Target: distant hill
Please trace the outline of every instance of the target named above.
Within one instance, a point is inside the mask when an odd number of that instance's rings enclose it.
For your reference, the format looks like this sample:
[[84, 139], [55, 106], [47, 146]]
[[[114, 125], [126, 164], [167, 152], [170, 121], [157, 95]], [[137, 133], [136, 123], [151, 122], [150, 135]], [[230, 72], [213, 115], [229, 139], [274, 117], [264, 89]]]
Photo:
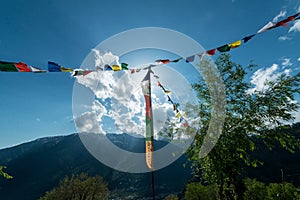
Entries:
[[[293, 153], [289, 153], [288, 151], [278, 147], [276, 147], [270, 152], [267, 147], [265, 147], [262, 143], [257, 141], [257, 149], [253, 152], [253, 156], [259, 160], [264, 162], [263, 165], [256, 168], [248, 168], [245, 175], [249, 177], [256, 178], [256, 179], [266, 183], [272, 182], [276, 182], [278, 183], [282, 181], [281, 172], [281, 168], [283, 171], [283, 180], [288, 182], [292, 182], [295, 186], [300, 186], [300, 150], [298, 149]], [[300, 123], [297, 123], [289, 128], [289, 132], [297, 138], [300, 139]]]
[[[86, 172], [90, 175], [101, 175], [107, 183], [114, 199], [151, 199], [151, 173], [137, 174], [126, 173], [114, 170], [104, 165], [98, 161], [86, 150], [81, 141], [78, 134], [71, 134], [73, 135], [63, 136], [42, 138], [31, 142], [22, 144], [11, 148], [0, 150], [0, 165], [4, 165], [8, 167], [8, 171], [14, 178], [10, 180], [0, 180], [0, 199], [9, 200], [32, 200], [37, 199], [46, 192], [59, 184], [59, 180], [68, 175]], [[182, 167], [186, 162], [186, 157], [182, 156], [176, 162], [165, 168], [155, 172], [155, 182], [157, 199], [161, 199], [171, 193], [179, 193], [183, 189], [191, 174], [190, 167]], [[116, 134], [107, 135], [114, 143], [123, 148], [135, 152], [144, 152], [144, 139], [135, 137], [125, 134], [118, 135]], [[168, 143], [156, 140], [155, 145], [160, 148]]]
[[[151, 199], [151, 173], [139, 174], [134, 174], [126, 173], [114, 170], [104, 165], [98, 161], [86, 150], [81, 141], [78, 134], [73, 134], [67, 136], [49, 137], [43, 138], [27, 143], [22, 144], [14, 147], [0, 150], [0, 165], [4, 165], [8, 167], [7, 172], [15, 177], [10, 180], [5, 180], [0, 178], [0, 200], [35, 200], [51, 189], [59, 184], [59, 180], [68, 175], [86, 172], [90, 175], [101, 175], [108, 184], [111, 194], [111, 199]], [[300, 151], [298, 150], [293, 154], [279, 148], [270, 151], [257, 140], [257, 149], [253, 154], [255, 157], [264, 162], [264, 165], [256, 168], [248, 168], [244, 175], [246, 176], [257, 179], [266, 183], [271, 182], [281, 182], [281, 169], [283, 169], [284, 175], [284, 180], [291, 182], [300, 187]], [[187, 158], [183, 156], [168, 167], [155, 172], [156, 189], [157, 199], [161, 199], [171, 193], [180, 193], [191, 177], [191, 171], [189, 166], [183, 167], [187, 162]], [[144, 152], [144, 139], [135, 137], [125, 134], [108, 134], [110, 140], [121, 148], [135, 152]], [[300, 123], [294, 125], [290, 128], [290, 132], [300, 139]], [[158, 149], [168, 143], [161, 141], [155, 141], [155, 145]]]

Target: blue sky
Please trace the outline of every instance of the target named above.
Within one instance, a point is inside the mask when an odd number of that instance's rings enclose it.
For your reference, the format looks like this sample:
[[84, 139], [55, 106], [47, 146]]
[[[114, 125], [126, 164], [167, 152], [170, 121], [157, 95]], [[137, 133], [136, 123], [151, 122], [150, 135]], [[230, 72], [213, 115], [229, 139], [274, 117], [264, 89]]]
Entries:
[[[57, 62], [66, 67], [78, 67], [90, 51], [101, 42], [111, 36], [130, 29], [144, 27], [160, 27], [172, 29], [183, 33], [197, 41], [206, 49], [214, 48], [242, 38], [257, 31], [281, 12], [288, 16], [296, 13], [300, 5], [299, 1], [290, 0], [274, 1], [269, 1], [254, 0], [250, 1], [234, 0], [213, 0], [209, 1], [199, 0], [153, 0], [149, 1], [127, 0], [113, 0], [109, 1], [95, 0], [80, 1], [76, 0], [42, 0], [1, 0], [0, 5], [0, 61], [21, 61], [33, 66], [46, 69], [48, 60]], [[74, 79], [67, 73], [47, 73], [43, 74], [21, 73], [0, 73], [0, 89], [1, 93], [0, 114], [0, 148], [3, 148], [41, 137], [74, 133], [76, 129], [72, 119], [72, 94]], [[255, 37], [247, 43], [230, 52], [234, 61], [246, 65], [252, 59], [261, 68], [268, 69], [277, 64], [277, 70], [290, 69], [290, 73], [295, 73], [300, 70], [299, 52], [300, 40], [300, 28], [292, 30], [290, 26], [268, 31]], [[276, 73], [271, 70], [262, 71], [266, 73]]]

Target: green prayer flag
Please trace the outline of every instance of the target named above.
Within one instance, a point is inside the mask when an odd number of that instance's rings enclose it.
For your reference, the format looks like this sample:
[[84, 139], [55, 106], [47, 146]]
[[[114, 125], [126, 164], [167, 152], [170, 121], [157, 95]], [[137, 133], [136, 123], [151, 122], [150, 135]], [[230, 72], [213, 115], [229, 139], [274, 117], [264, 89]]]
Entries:
[[121, 66], [122, 70], [128, 70], [128, 64], [126, 63], [121, 63]]
[[230, 47], [227, 43], [226, 45], [221, 46], [216, 49], [220, 52], [226, 52], [230, 50]]
[[16, 68], [14, 63], [8, 62], [0, 61], [0, 71], [7, 72], [18, 72], [18, 69]]

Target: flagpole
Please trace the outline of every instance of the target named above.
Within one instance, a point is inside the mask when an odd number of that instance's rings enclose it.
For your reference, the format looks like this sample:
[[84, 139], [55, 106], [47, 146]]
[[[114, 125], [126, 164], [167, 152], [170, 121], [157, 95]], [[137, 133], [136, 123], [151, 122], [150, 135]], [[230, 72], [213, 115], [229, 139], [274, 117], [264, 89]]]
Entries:
[[146, 151], [146, 163], [148, 167], [151, 171], [152, 181], [152, 194], [153, 200], [155, 200], [155, 192], [154, 175], [153, 156], [153, 149], [154, 151], [153, 144], [153, 137], [154, 133], [153, 124], [152, 102], [151, 97], [151, 66], [150, 68], [149, 66], [148, 71], [141, 84], [145, 100], [146, 108], [146, 141], [145, 145]]

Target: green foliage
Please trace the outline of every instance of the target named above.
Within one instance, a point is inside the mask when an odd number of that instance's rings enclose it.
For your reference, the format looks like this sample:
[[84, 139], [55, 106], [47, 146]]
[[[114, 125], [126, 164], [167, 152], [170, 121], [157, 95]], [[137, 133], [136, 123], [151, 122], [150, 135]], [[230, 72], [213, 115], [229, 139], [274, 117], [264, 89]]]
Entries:
[[280, 184], [276, 183], [270, 183], [267, 187], [267, 194], [268, 194], [266, 199], [268, 200], [272, 200], [279, 199], [277, 200], [283, 199], [292, 200], [296, 199], [300, 199], [300, 192], [293, 184], [284, 182], [285, 183]]
[[[199, 100], [199, 107], [193, 109], [198, 112], [201, 119], [199, 134], [196, 135], [194, 145], [187, 151], [189, 159], [193, 161], [196, 176], [199, 173], [202, 182], [206, 184], [217, 184], [220, 199], [233, 199], [240, 198], [241, 194], [238, 194], [241, 189], [240, 177], [245, 165], [255, 167], [262, 164], [254, 158], [250, 157], [250, 152], [255, 149], [254, 137], [261, 140], [271, 149], [274, 145], [278, 145], [292, 152], [294, 149], [299, 147], [299, 141], [289, 133], [288, 129], [283, 123], [293, 120], [292, 112], [299, 109], [299, 104], [295, 101], [294, 96], [296, 93], [300, 93], [300, 73], [294, 76], [282, 75], [272, 82], [265, 82], [265, 88], [261, 91], [255, 91], [251, 90], [251, 84], [246, 81], [246, 76], [255, 66], [251, 62], [249, 66], [244, 67], [231, 61], [229, 54], [221, 54], [216, 63], [219, 71], [219, 75], [223, 81], [226, 94], [226, 117], [222, 129], [222, 133], [214, 147], [207, 156], [202, 158], [199, 155], [203, 141], [210, 127], [210, 122], [216, 112], [213, 101], [220, 102], [212, 97], [214, 93], [217, 98], [222, 91], [217, 87], [223, 87], [222, 84], [216, 84], [216, 77], [212, 68], [213, 64], [208, 60], [203, 59], [199, 66], [205, 78], [199, 80], [199, 83], [195, 84], [194, 88], [197, 92]], [[205, 84], [212, 81], [214, 84]]]
[[249, 178], [244, 180], [245, 187], [245, 191], [243, 195], [243, 199], [248, 200], [262, 200], [266, 198], [268, 194], [266, 188], [265, 184], [261, 182], [257, 181], [254, 179], [249, 179]]
[[173, 194], [172, 194], [168, 195], [168, 196], [163, 199], [165, 200], [178, 200], [178, 197], [175, 195]]
[[0, 176], [5, 177], [3, 178], [9, 179], [14, 178], [12, 176], [4, 172], [3, 169], [7, 168], [4, 166], [0, 166]]
[[200, 183], [193, 182], [193, 183], [188, 184], [186, 187], [186, 191], [184, 197], [185, 200], [213, 200], [217, 199], [217, 189], [216, 185], [211, 185], [205, 186]]
[[83, 173], [79, 175], [72, 175], [72, 177], [71, 178], [67, 177], [63, 179], [60, 183], [59, 187], [55, 188], [52, 190], [48, 192], [46, 192], [45, 196], [40, 198], [40, 200], [54, 200], [52, 199], [59, 200], [101, 200], [108, 199], [109, 192], [106, 184], [100, 176], [90, 177], [87, 174]]

